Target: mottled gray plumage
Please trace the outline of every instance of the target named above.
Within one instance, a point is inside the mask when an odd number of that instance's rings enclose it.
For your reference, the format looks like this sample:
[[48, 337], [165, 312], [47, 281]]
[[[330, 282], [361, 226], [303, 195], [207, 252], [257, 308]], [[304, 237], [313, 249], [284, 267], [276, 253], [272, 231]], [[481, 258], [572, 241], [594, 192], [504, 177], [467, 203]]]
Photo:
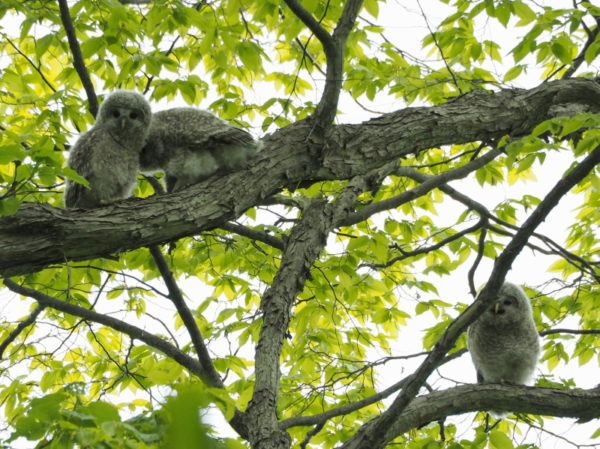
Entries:
[[176, 191], [205, 179], [217, 172], [227, 173], [246, 167], [249, 160], [260, 148], [260, 144], [246, 131], [231, 125], [207, 111], [188, 107], [156, 112], [153, 116], [147, 141], [140, 158], [140, 167], [143, 172], [163, 171], [166, 176], [168, 192]]
[[95, 208], [130, 196], [136, 183], [139, 166], [139, 156], [147, 136], [151, 118], [151, 108], [143, 96], [135, 92], [118, 90], [108, 95], [100, 106], [94, 126], [80, 137], [70, 151], [68, 165], [89, 181], [91, 189], [67, 179], [64, 196], [66, 208]]
[[[509, 283], [504, 283], [500, 289], [497, 298], [483, 314], [469, 327], [467, 335], [467, 342], [470, 353], [477, 372], [478, 382], [515, 384], [524, 385], [529, 384], [536, 367], [540, 349], [539, 340], [532, 314], [530, 300], [519, 286]], [[498, 417], [501, 413], [495, 412]]]

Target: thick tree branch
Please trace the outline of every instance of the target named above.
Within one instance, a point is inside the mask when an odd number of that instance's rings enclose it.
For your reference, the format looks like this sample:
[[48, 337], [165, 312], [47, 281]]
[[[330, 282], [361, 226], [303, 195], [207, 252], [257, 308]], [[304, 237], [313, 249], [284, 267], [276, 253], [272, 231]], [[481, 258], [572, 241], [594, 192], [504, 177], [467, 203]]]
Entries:
[[39, 315], [46, 307], [46, 306], [42, 304], [38, 304], [26, 319], [20, 322], [14, 330], [9, 334], [5, 340], [0, 343], [0, 358], [2, 360], [3, 354], [6, 349], [26, 328], [34, 323]]
[[89, 108], [90, 113], [95, 117], [98, 111], [98, 102], [93, 85], [86, 67], [76, 35], [75, 31], [68, 7], [67, 0], [58, 0], [61, 20], [66, 34], [69, 47], [73, 56], [73, 64], [78, 74], [87, 95]]
[[467, 385], [441, 391], [434, 392], [414, 399], [408, 407], [393, 420], [389, 428], [385, 429], [384, 439], [388, 441], [408, 431], [445, 417], [475, 411], [496, 410], [562, 417], [578, 418], [585, 420], [600, 417], [600, 389], [588, 390], [564, 390], [519, 386], [507, 386], [495, 384], [481, 384], [479, 385]]
[[385, 433], [396, 419], [406, 408], [415, 397], [426, 380], [444, 356], [454, 345], [456, 340], [465, 329], [472, 323], [494, 298], [514, 260], [521, 251], [536, 228], [548, 215], [564, 195], [587, 175], [600, 161], [600, 145], [561, 179], [556, 184], [535, 209], [505, 248], [496, 261], [488, 282], [473, 303], [451, 323], [429, 355], [414, 373], [414, 377], [406, 384], [391, 406], [381, 415], [365, 425], [349, 440], [342, 446], [344, 449], [368, 447], [374, 449], [383, 448], [388, 441]]
[[252, 444], [276, 436], [275, 439], [282, 442], [282, 447], [289, 446], [289, 435], [280, 429], [277, 417], [277, 409], [279, 390], [280, 368], [279, 361], [284, 340], [288, 330], [292, 305], [296, 297], [303, 289], [313, 264], [326, 244], [327, 237], [334, 228], [336, 221], [351, 212], [357, 197], [368, 188], [365, 179], [357, 178], [349, 183], [335, 202], [329, 203], [320, 198], [314, 200], [304, 210], [301, 217], [292, 230], [285, 249], [280, 266], [271, 286], [265, 293], [261, 301], [261, 308], [263, 312], [263, 322], [256, 348], [255, 363], [255, 384], [253, 396], [248, 407], [247, 415], [250, 423], [250, 440]]
[[538, 332], [540, 336], [544, 336], [548, 335], [566, 333], [566, 334], [581, 335], [600, 335], [600, 330], [588, 329], [589, 330], [581, 329], [570, 329], [558, 328], [556, 329], [550, 329]]
[[154, 244], [148, 248], [161, 274], [169, 292], [169, 296], [176, 308], [189, 334], [201, 365], [206, 375], [205, 380], [209, 386], [219, 388], [224, 388], [224, 385], [212, 362], [211, 358], [200, 331], [192, 313], [187, 306], [171, 270], [159, 247]]
[[329, 128], [333, 122], [335, 118], [344, 76], [345, 47], [348, 36], [353, 27], [363, 2], [363, 0], [346, 0], [343, 12], [333, 33], [333, 44], [334, 50], [326, 53], [327, 60], [326, 81], [322, 96], [316, 108], [314, 117], [316, 125], [323, 129]]
[[41, 204], [23, 204], [17, 214], [0, 218], [0, 275], [5, 277], [36, 271], [47, 265], [72, 260], [87, 260], [113, 253], [171, 241], [222, 225], [280, 191], [283, 186], [294, 188], [303, 183], [334, 179], [347, 179], [361, 175], [407, 155], [448, 144], [456, 144], [525, 134], [546, 118], [550, 107], [557, 104], [579, 102], [595, 112], [600, 108], [600, 86], [592, 80], [571, 79], [550, 82], [530, 90], [504, 90], [495, 94], [482, 92], [465, 95], [449, 103], [429, 108], [409, 108], [356, 125], [339, 125], [332, 128], [326, 140], [328, 151], [321, 165], [311, 154], [310, 123], [301, 122], [282, 129], [264, 139], [265, 148], [257, 156], [250, 168], [220, 178], [214, 177], [177, 193], [144, 199], [131, 199], [90, 211], [60, 209]]

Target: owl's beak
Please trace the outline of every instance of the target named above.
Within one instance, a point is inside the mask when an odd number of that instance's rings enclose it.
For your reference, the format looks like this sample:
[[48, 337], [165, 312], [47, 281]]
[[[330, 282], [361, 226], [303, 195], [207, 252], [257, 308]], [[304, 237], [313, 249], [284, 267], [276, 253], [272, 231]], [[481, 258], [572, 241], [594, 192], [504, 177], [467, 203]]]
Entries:
[[120, 125], [121, 129], [125, 129], [126, 123], [126, 118], [124, 117], [122, 117], [120, 121]]
[[500, 303], [496, 303], [494, 306], [494, 312], [495, 314], [499, 314], [500, 309], [501, 305]]

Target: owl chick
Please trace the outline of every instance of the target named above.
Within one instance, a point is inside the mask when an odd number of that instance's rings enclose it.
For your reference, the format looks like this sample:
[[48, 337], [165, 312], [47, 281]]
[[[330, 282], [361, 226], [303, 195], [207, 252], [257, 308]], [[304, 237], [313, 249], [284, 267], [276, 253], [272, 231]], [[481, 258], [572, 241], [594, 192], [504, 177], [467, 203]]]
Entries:
[[[539, 340], [532, 314], [532, 309], [529, 299], [518, 285], [508, 283], [504, 283], [499, 290], [497, 298], [485, 312], [469, 327], [467, 335], [467, 345], [477, 372], [478, 383], [502, 383], [524, 385], [529, 384], [537, 364], [540, 350]], [[504, 414], [497, 412], [493, 412], [499, 417]]]
[[143, 96], [135, 92], [118, 90], [108, 95], [100, 106], [94, 126], [80, 137], [70, 151], [68, 165], [89, 181], [90, 189], [67, 179], [64, 196], [66, 208], [95, 208], [130, 196], [136, 183], [139, 166], [139, 156], [148, 133], [151, 117], [151, 107]]
[[260, 148], [260, 142], [255, 141], [251, 135], [244, 130], [231, 125], [209, 112], [195, 108], [185, 107], [166, 110], [153, 114], [148, 138], [140, 158], [140, 167], [142, 172], [162, 171], [166, 174], [167, 189], [170, 193], [205, 179], [217, 172], [227, 173], [246, 167], [249, 160]]

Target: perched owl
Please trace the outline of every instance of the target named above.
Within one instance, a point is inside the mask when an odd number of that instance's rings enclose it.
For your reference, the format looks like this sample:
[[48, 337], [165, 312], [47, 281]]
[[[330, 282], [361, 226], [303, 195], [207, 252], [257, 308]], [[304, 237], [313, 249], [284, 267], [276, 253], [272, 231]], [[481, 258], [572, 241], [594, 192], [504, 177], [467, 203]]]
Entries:
[[246, 131], [231, 125], [207, 111], [188, 107], [165, 110], [153, 114], [148, 138], [140, 158], [140, 167], [142, 172], [162, 171], [166, 174], [167, 190], [171, 192], [176, 191], [207, 178], [217, 172], [227, 173], [246, 167], [249, 160], [260, 148], [260, 144]]
[[[483, 314], [469, 327], [467, 335], [467, 344], [477, 372], [478, 383], [500, 383], [524, 385], [529, 384], [537, 364], [540, 350], [539, 340], [532, 314], [532, 309], [529, 299], [519, 286], [509, 283], [504, 283], [499, 290], [497, 298]], [[494, 412], [498, 417], [503, 413]]]
[[90, 189], [67, 179], [64, 195], [66, 208], [95, 208], [130, 196], [135, 185], [139, 168], [139, 157], [148, 133], [151, 117], [150, 106], [143, 96], [134, 92], [118, 90], [108, 95], [100, 106], [94, 126], [79, 138], [70, 151], [68, 165], [89, 181]]

